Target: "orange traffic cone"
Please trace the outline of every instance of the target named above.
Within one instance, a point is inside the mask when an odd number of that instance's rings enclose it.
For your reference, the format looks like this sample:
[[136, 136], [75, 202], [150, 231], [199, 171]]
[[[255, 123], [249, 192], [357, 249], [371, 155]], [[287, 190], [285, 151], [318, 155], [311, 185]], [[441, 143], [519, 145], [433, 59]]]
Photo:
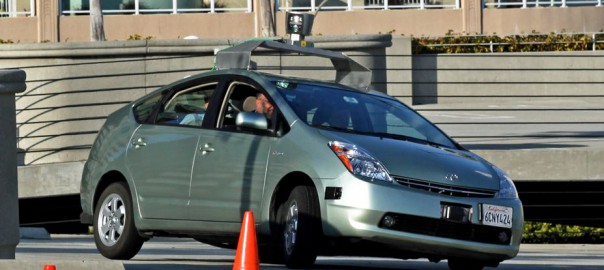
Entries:
[[253, 213], [250, 211], [245, 211], [243, 220], [239, 237], [238, 245], [235, 260], [233, 267], [233, 270], [260, 270], [256, 234]]
[[56, 270], [56, 266], [51, 264], [46, 264], [48, 265], [44, 265], [43, 270]]

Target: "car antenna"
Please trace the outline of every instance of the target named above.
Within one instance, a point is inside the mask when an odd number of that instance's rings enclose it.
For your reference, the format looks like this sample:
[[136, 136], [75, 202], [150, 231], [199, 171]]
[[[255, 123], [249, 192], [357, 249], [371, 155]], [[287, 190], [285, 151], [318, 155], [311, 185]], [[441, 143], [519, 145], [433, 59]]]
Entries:
[[319, 5], [317, 8], [317, 9], [314, 14], [315, 18], [316, 18], [317, 15], [323, 6], [323, 5], [327, 3], [327, 0], [323, 0]]

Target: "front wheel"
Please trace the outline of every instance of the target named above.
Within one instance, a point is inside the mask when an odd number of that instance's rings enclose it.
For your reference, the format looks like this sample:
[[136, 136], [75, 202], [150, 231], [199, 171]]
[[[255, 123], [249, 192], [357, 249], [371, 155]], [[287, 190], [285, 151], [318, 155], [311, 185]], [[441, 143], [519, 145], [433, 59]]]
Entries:
[[127, 260], [135, 256], [142, 246], [144, 239], [138, 233], [135, 227], [133, 218], [132, 201], [128, 187], [125, 183], [119, 182], [110, 185], [103, 191], [95, 208], [93, 225], [94, 231], [94, 237], [97, 248], [103, 256], [110, 259]]
[[316, 192], [313, 187], [307, 186], [297, 186], [291, 192], [288, 199], [279, 209], [279, 216], [282, 226], [282, 230], [281, 247], [284, 261], [287, 267], [294, 268], [308, 267], [314, 264], [317, 256], [318, 243], [322, 233], [321, 226], [319, 205]]

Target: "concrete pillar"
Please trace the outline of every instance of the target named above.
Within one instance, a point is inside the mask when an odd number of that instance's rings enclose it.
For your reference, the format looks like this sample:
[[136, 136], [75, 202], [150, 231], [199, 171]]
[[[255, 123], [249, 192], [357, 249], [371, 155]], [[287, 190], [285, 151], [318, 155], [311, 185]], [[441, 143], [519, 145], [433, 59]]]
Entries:
[[26, 75], [24, 71], [20, 70], [0, 70], [0, 212], [2, 216], [0, 218], [0, 259], [15, 259], [15, 250], [20, 238], [19, 231], [18, 193], [17, 170], [16, 114], [15, 101], [15, 93], [22, 92], [26, 89], [25, 81]]
[[400, 100], [408, 104], [412, 104], [412, 77], [413, 73], [412, 64], [412, 38], [399, 36], [392, 36], [392, 46], [386, 48], [386, 67], [385, 71], [386, 75], [385, 81], [388, 95], [395, 96]]
[[462, 6], [463, 32], [473, 35], [476, 34], [483, 34], [483, 13], [482, 0], [462, 0]]
[[59, 0], [36, 0], [38, 23], [38, 42], [59, 42]]

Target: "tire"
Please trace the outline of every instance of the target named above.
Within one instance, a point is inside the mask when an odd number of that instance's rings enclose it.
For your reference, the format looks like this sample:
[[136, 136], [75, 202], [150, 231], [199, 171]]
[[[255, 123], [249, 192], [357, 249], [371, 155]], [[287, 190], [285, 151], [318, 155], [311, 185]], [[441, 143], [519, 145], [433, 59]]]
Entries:
[[476, 261], [467, 260], [461, 259], [449, 259], [448, 261], [448, 265], [450, 270], [481, 270], [484, 268], [484, 264], [480, 262]]
[[316, 259], [319, 240], [322, 234], [319, 205], [316, 192], [313, 187], [307, 186], [297, 186], [291, 192], [286, 202], [279, 207], [279, 224], [281, 224], [281, 242], [280, 247], [285, 265], [290, 268], [305, 268], [313, 265]]
[[281, 250], [279, 248], [278, 244], [273, 244], [271, 245], [263, 246], [259, 246], [258, 248], [259, 254], [259, 258], [261, 263], [272, 264], [284, 264], [284, 262]]
[[126, 184], [122, 182], [118, 182], [110, 185], [104, 190], [99, 199], [95, 208], [93, 223], [95, 244], [100, 253], [106, 258], [120, 260], [127, 260], [135, 256], [141, 248], [145, 239], [139, 235], [135, 226], [133, 218], [132, 201], [129, 190]]

